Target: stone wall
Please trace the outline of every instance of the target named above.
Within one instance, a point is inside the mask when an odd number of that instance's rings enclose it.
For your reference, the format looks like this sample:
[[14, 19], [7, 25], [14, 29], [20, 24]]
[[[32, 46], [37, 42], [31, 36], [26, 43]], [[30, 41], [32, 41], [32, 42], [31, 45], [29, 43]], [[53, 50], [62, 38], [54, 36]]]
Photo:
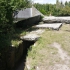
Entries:
[[[7, 52], [5, 53], [4, 54], [0, 59], [0, 70], [13, 70], [13, 69], [22, 56], [25, 48], [25, 46], [23, 46], [23, 42], [21, 43], [20, 43], [18, 47], [13, 46], [15, 47], [11, 46], [10, 46]], [[1, 58], [2, 58], [2, 59], [1, 60]]]
[[11, 46], [7, 54], [7, 59], [6, 57], [7, 61], [6, 59], [7, 63], [7, 68], [9, 69], [13, 69], [18, 61], [19, 61], [23, 54], [24, 50], [23, 41], [22, 44], [21, 42], [17, 48], [15, 47], [13, 47]]

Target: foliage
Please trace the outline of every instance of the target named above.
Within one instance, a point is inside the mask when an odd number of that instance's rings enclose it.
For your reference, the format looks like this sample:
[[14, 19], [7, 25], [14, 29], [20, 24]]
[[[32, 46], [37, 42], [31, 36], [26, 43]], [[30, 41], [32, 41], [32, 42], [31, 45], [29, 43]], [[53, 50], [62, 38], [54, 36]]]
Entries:
[[[7, 54], [8, 54], [8, 50], [11, 45], [11, 41], [13, 34], [13, 33], [15, 30], [13, 24], [14, 26], [13, 21], [13, 12], [20, 9], [28, 7], [32, 6], [31, 5], [30, 2], [31, 4], [31, 0], [0, 0], [0, 60], [1, 62], [6, 60], [3, 59], [5, 59]], [[5, 61], [4, 64], [1, 65], [7, 64], [6, 63]], [[2, 70], [1, 67], [0, 70]], [[5, 70], [6, 70], [6, 69], [5, 68]]]
[[1, 0], [0, 3], [0, 14], [1, 12], [0, 17], [0, 32], [7, 32], [11, 31], [13, 27], [12, 28], [13, 24], [13, 12], [18, 9], [24, 8], [25, 7], [29, 7], [30, 1], [28, 0], [18, 0], [20, 1], [16, 0]]
[[59, 0], [57, 0], [56, 3], [57, 4], [43, 4], [35, 3], [34, 5], [39, 11], [45, 15], [50, 15], [50, 14], [54, 16], [70, 16], [70, 2], [67, 2], [66, 0], [65, 4], [61, 1], [60, 3]]
[[[3, 35], [5, 34], [6, 37], [6, 34], [10, 34], [11, 35], [12, 34], [14, 30], [13, 21], [13, 12], [17, 10], [21, 9], [25, 7], [29, 7], [31, 1], [29, 0], [0, 0], [0, 35], [4, 34]], [[3, 40], [5, 39], [3, 38], [2, 36]], [[0, 38], [1, 38], [1, 37], [0, 36]]]
[[70, 7], [69, 6], [65, 6], [65, 8], [61, 9], [59, 13], [60, 16], [70, 16]]

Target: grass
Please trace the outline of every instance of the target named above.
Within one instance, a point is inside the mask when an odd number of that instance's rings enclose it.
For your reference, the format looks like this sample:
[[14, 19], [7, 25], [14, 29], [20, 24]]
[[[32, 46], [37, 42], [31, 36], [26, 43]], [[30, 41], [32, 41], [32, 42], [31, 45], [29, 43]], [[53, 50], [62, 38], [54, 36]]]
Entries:
[[32, 31], [32, 30], [36, 30], [36, 28], [32, 27], [29, 28], [24, 30], [25, 29], [15, 29], [15, 31], [12, 37], [11, 44], [15, 46], [13, 47], [18, 47], [19, 44], [22, 43], [22, 40], [20, 40], [20, 37], [25, 35]]
[[20, 37], [25, 35], [26, 34], [26, 30], [20, 29], [15, 29], [15, 31], [12, 37], [11, 43], [14, 47], [18, 47], [21, 42], [22, 44], [22, 40], [20, 40]]
[[22, 40], [11, 40], [11, 42], [13, 46], [14, 47], [18, 47], [21, 42], [22, 44]]
[[23, 29], [15, 29], [15, 31], [12, 37], [11, 43], [14, 47], [18, 47], [19, 44], [22, 43], [22, 40], [20, 40], [20, 37], [25, 35], [29, 33], [30, 31], [35, 30], [37, 29], [32, 27], [25, 30]]
[[29, 65], [30, 65], [31, 70], [36, 70], [37, 65], [40, 69], [41, 70], [53, 70], [50, 68], [56, 64], [60, 64], [58, 63], [63, 64], [64, 63], [59, 56], [58, 51], [57, 53], [58, 49], [54, 47], [52, 47], [52, 45], [55, 41], [56, 42], [60, 44], [62, 49], [67, 52], [67, 53], [70, 57], [70, 25], [68, 24], [64, 24], [59, 31], [51, 30], [47, 30], [42, 34], [40, 39], [34, 44], [36, 45], [31, 46], [32, 49], [28, 51], [27, 61], [26, 64]]

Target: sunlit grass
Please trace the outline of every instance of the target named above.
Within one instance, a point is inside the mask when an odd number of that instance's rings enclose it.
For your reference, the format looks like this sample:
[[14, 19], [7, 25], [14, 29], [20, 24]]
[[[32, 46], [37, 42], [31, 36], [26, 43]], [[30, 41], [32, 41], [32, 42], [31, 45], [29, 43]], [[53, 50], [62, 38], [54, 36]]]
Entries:
[[26, 33], [26, 31], [22, 29], [16, 29], [13, 35], [12, 36], [11, 44], [15, 47], [18, 47], [21, 42], [22, 44], [22, 39], [21, 41], [20, 37], [25, 35]]
[[21, 42], [22, 44], [22, 40], [11, 40], [12, 46], [14, 47], [18, 47]]
[[[51, 43], [52, 45], [55, 41], [56, 42], [60, 44], [62, 49], [68, 53], [69, 56], [70, 54], [70, 28], [68, 24], [64, 24], [59, 31], [51, 30], [47, 30], [42, 34], [40, 39], [34, 44], [36, 45], [31, 46], [32, 48], [32, 50], [29, 50], [27, 59], [29, 60], [29, 65], [31, 66], [31, 70], [35, 70], [35, 67], [38, 66], [41, 68], [43, 68], [43, 69], [39, 69], [41, 70], [45, 69], [46, 70], [46, 69], [49, 70], [49, 67], [52, 66], [57, 63], [63, 63], [63, 62], [59, 56], [58, 52], [57, 51], [58, 49], [54, 47], [51, 46]], [[45, 68], [42, 67], [47, 67]]]

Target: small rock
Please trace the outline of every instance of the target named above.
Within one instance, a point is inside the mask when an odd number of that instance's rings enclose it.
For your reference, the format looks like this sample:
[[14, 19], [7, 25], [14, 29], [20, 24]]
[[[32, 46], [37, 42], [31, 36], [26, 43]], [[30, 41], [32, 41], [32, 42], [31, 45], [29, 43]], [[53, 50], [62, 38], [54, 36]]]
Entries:
[[38, 66], [37, 65], [36, 70], [40, 70]]
[[27, 69], [30, 70], [30, 66], [28, 65], [26, 65]]

